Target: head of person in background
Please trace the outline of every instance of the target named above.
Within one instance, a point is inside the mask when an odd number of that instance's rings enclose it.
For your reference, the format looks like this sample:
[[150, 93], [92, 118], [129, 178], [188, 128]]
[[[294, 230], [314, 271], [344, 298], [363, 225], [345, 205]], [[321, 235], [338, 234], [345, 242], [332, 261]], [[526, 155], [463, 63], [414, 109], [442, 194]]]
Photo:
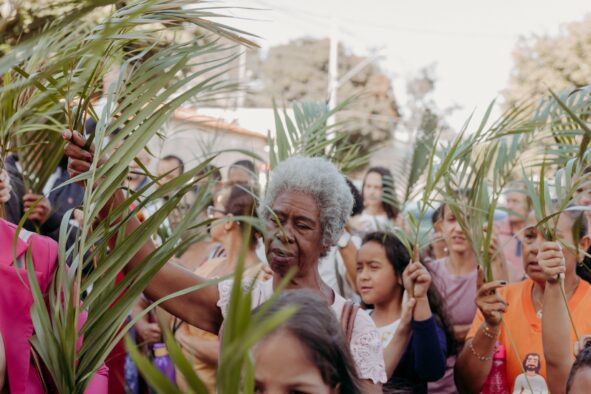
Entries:
[[258, 218], [257, 211], [257, 203], [252, 190], [242, 186], [234, 186], [225, 188], [215, 196], [213, 205], [208, 208], [208, 217], [214, 220], [211, 226], [211, 235], [213, 240], [221, 244], [225, 252], [226, 257], [234, 258], [239, 256], [243, 243], [248, 241], [248, 249], [249, 253], [246, 257], [245, 262], [247, 266], [252, 257], [257, 257], [254, 254], [260, 234], [254, 226], [249, 226], [246, 222], [238, 220], [239, 217], [249, 217]]
[[157, 175], [159, 179], [159, 184], [161, 185], [165, 184], [174, 179], [180, 176], [184, 173], [184, 163], [182, 159], [175, 155], [167, 155], [159, 160], [157, 167]]
[[[586, 180], [583, 181], [581, 185], [576, 192], [575, 199], [576, 204], [584, 206], [591, 206], [591, 178], [589, 178], [591, 173], [591, 166], [585, 168], [583, 172], [584, 172]], [[588, 228], [591, 228], [591, 211], [585, 211], [585, 216], [587, 220]]]
[[248, 186], [252, 188], [256, 188], [258, 181], [258, 177], [255, 165], [253, 161], [245, 159], [234, 162], [228, 169], [227, 178], [225, 185], [228, 186], [241, 185]]
[[393, 176], [390, 171], [383, 167], [371, 167], [365, 175], [361, 192], [363, 204], [363, 210], [361, 214], [353, 217], [350, 221], [350, 226], [353, 231], [361, 237], [369, 232], [381, 230], [388, 230], [395, 226], [400, 224], [398, 219], [400, 218], [399, 209], [393, 200], [395, 197]]
[[151, 160], [150, 154], [143, 148], [138, 154], [135, 159], [130, 162], [129, 167], [127, 178], [125, 182], [125, 186], [130, 189], [131, 192], [138, 191], [142, 187], [148, 182], [148, 178], [143, 168], [139, 165], [137, 161], [141, 162], [143, 166], [147, 168], [150, 164]]
[[361, 214], [363, 211], [363, 198], [361, 194], [357, 188], [350, 179], [346, 177], [345, 179], [353, 197], [354, 204], [352, 209], [351, 216], [355, 216]]
[[399, 209], [396, 205], [393, 200], [395, 198], [394, 179], [390, 170], [384, 167], [372, 167], [367, 172], [363, 182], [362, 193], [364, 212], [370, 215], [377, 216], [386, 215], [388, 219], [393, 221], [397, 219], [399, 213]]
[[524, 226], [532, 207], [532, 201], [526, 193], [527, 189], [527, 185], [522, 182], [514, 182], [509, 184], [505, 192], [507, 217], [494, 223], [494, 228], [495, 234], [498, 238], [503, 256], [507, 262], [508, 276], [510, 283], [524, 279], [524, 274], [522, 260], [522, 246], [519, 235]]
[[354, 363], [343, 335], [341, 327], [325, 299], [310, 290], [286, 291], [264, 312], [263, 317], [267, 318], [288, 307], [295, 307], [297, 312], [259, 342], [253, 349], [253, 355], [255, 367], [255, 393], [259, 394], [274, 393], [278, 394], [301, 393], [330, 394], [359, 394], [361, 390]]
[[572, 367], [567, 381], [566, 394], [583, 394], [588, 392], [591, 387], [591, 341], [587, 341], [585, 346], [578, 354]]
[[433, 229], [432, 236], [430, 247], [429, 257], [436, 260], [446, 257], [448, 254], [448, 249], [442, 230], [443, 216], [443, 212], [444, 206], [442, 205], [433, 211], [431, 218], [432, 228]]
[[511, 184], [505, 194], [506, 200], [506, 208], [508, 212], [507, 220], [511, 227], [512, 233], [516, 234], [520, 231], [528, 217], [529, 213], [531, 210], [531, 201], [525, 192], [527, 187], [523, 182], [515, 182]]

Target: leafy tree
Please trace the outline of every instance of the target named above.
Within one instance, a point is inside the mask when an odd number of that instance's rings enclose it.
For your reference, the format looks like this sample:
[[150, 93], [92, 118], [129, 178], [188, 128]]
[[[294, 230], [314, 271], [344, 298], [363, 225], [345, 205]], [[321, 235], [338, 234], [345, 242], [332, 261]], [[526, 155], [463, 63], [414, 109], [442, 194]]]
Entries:
[[557, 35], [533, 35], [529, 37], [523, 37], [519, 40], [513, 53], [515, 65], [507, 87], [504, 92], [507, 106], [513, 105], [523, 99], [548, 95], [548, 88], [557, 91], [579, 87], [589, 84], [591, 80], [591, 14], [581, 21], [577, 21], [565, 24]]
[[[259, 83], [252, 95], [247, 98], [246, 106], [270, 106], [272, 97], [287, 104], [296, 101], [326, 101], [328, 96], [329, 39], [299, 39], [284, 45], [271, 47], [259, 70], [255, 70], [252, 75]], [[360, 98], [354, 101], [349, 108], [337, 117], [337, 121], [347, 121], [341, 130], [349, 135], [349, 142], [358, 143], [364, 152], [379, 143], [389, 140], [399, 120], [398, 104], [394, 96], [390, 78], [375, 65], [370, 63], [346, 81], [339, 87], [337, 96], [342, 99], [358, 94], [363, 94]], [[339, 50], [339, 78], [366, 59], [348, 52], [340, 45]]]

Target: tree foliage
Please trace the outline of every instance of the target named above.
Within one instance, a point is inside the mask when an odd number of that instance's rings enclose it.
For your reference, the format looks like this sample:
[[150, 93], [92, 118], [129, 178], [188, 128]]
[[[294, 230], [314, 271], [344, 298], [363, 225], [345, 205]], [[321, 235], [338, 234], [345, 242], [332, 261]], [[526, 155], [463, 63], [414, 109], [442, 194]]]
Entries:
[[[295, 101], [326, 101], [328, 97], [329, 40], [302, 39], [270, 48], [258, 71], [252, 75], [260, 81], [246, 101], [247, 106], [270, 106], [272, 97], [288, 105]], [[377, 144], [389, 140], [399, 119], [399, 108], [395, 98], [390, 79], [378, 66], [370, 63], [346, 81], [339, 87], [337, 95], [340, 100], [361, 93], [360, 99], [354, 101], [348, 109], [337, 116], [337, 120], [348, 119], [345, 132], [349, 134], [349, 142], [356, 143], [365, 151]], [[348, 52], [340, 45], [339, 50], [339, 78], [366, 59]]]
[[523, 99], [548, 95], [548, 89], [559, 91], [581, 87], [589, 84], [591, 80], [591, 14], [582, 20], [565, 24], [557, 35], [534, 35], [527, 37], [523, 37], [519, 40], [513, 53], [514, 67], [507, 87], [504, 92], [507, 106], [513, 105]]

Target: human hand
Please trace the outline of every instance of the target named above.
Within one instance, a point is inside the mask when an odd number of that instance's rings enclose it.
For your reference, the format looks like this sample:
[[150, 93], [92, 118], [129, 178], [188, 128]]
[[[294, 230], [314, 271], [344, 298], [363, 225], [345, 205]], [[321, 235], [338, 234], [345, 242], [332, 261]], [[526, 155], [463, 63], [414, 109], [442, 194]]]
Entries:
[[406, 291], [410, 293], [415, 298], [423, 298], [427, 296], [427, 293], [432, 280], [431, 275], [424, 265], [417, 261], [408, 264], [403, 273], [403, 283]]
[[139, 336], [147, 343], [156, 343], [161, 341], [162, 333], [160, 326], [156, 323], [146, 321], [142, 319], [136, 323], [136, 330]]
[[41, 224], [45, 223], [49, 217], [52, 209], [51, 204], [45, 196], [29, 192], [23, 196], [23, 201], [25, 210], [27, 211], [31, 208], [31, 211], [28, 217], [29, 220], [37, 222]]
[[[64, 148], [64, 152], [69, 159], [68, 168], [68, 172], [71, 178], [88, 171], [89, 170], [94, 157], [94, 144], [91, 144], [90, 148], [86, 149], [85, 150], [86, 140], [79, 132], [67, 130], [63, 134], [63, 138], [68, 141]], [[84, 182], [79, 182], [80, 184], [84, 186]]]
[[273, 272], [268, 264], [264, 264], [261, 271], [262, 279], [262, 281], [266, 281], [272, 278], [273, 276]]
[[544, 274], [546, 281], [550, 283], [555, 283], [558, 279], [559, 275], [564, 275], [566, 269], [566, 265], [564, 256], [561, 245], [557, 242], [544, 242], [541, 246], [538, 255], [538, 263]]
[[497, 289], [506, 285], [507, 281], [492, 281], [484, 284], [484, 272], [479, 266], [477, 274], [477, 286], [476, 305], [483, 315], [485, 320], [489, 326], [496, 327], [500, 324], [502, 317], [505, 312], [508, 305], [506, 301], [501, 296], [497, 294]]
[[7, 172], [3, 169], [0, 173], [0, 203], [7, 203], [10, 199], [12, 188], [11, 186], [9, 177]]

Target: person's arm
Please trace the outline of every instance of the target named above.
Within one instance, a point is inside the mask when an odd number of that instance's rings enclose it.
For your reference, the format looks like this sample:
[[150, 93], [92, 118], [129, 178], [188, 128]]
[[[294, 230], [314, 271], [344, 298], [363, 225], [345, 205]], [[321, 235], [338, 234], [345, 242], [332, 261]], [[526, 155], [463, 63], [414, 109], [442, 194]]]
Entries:
[[413, 336], [411, 341], [414, 358], [414, 371], [421, 380], [431, 382], [437, 381], [443, 377], [446, 369], [447, 349], [447, 342], [443, 330], [436, 322], [434, 316], [432, 316], [426, 320], [419, 321], [415, 320], [412, 323], [412, 330]]
[[[340, 244], [338, 251], [342, 257], [343, 261], [346, 271], [346, 279], [353, 290], [356, 288], [356, 275], [357, 277], [356, 264], [357, 248], [355, 244], [351, 235], [349, 235], [349, 238], [346, 244], [342, 246]], [[336, 274], [338, 275], [338, 271]]]
[[405, 291], [403, 299], [403, 309], [399, 325], [392, 339], [384, 348], [384, 358], [386, 374], [387, 377], [391, 377], [404, 355], [409, 343], [411, 335], [411, 323], [416, 301], [414, 298], [408, 299], [408, 293]]
[[473, 324], [479, 327], [472, 338], [468, 338], [466, 345], [458, 356], [454, 370], [455, 381], [460, 391], [470, 393], [480, 392], [492, 366], [492, 356], [495, 350], [495, 345], [500, 332], [501, 317], [506, 310], [507, 305], [504, 299], [495, 291], [507, 283], [503, 281], [493, 281], [485, 284], [483, 271], [479, 267], [477, 279], [477, 296], [476, 303], [479, 310]]
[[424, 265], [417, 261], [409, 263], [403, 273], [403, 283], [405, 287], [405, 292], [412, 294], [416, 302], [413, 312], [413, 320], [411, 324], [412, 333], [413, 337], [411, 343], [414, 359], [414, 370], [421, 379], [427, 381], [436, 381], [444, 375], [446, 366], [446, 352], [447, 346], [445, 336], [437, 326], [430, 307], [428, 297], [428, 291], [432, 281], [431, 275]]
[[558, 274], [565, 274], [565, 261], [560, 245], [556, 242], [546, 242], [541, 246], [538, 258], [538, 262], [546, 277], [546, 283], [543, 297], [542, 318], [542, 342], [546, 361], [547, 379], [550, 391], [554, 394], [565, 393], [566, 383], [574, 360], [570, 347], [570, 329], [568, 312], [562, 294]]
[[[210, 332], [217, 334], [222, 321], [222, 314], [217, 305], [219, 294], [217, 286], [208, 286], [201, 289], [182, 296], [176, 297], [159, 305], [165, 310], [190, 324]], [[175, 264], [167, 263], [154, 276], [143, 292], [150, 300], [157, 300], [176, 292], [205, 283], [208, 279], [200, 277], [185, 269]], [[68, 170], [72, 178], [89, 170], [93, 157], [94, 148], [92, 146], [89, 151], [83, 149], [86, 141], [78, 132], [65, 131], [64, 137], [68, 142], [65, 147], [65, 153], [69, 158]], [[147, 241], [125, 267], [124, 272], [128, 272], [137, 266], [157, 249], [149, 238]], [[121, 189], [119, 188], [101, 214], [103, 220], [106, 212], [110, 207], [116, 207], [124, 201], [125, 197]], [[129, 236], [140, 227], [140, 223], [137, 218], [132, 217], [127, 224], [125, 230], [125, 235]], [[114, 245], [115, 237], [109, 241]]]
[[466, 341], [466, 337], [471, 327], [471, 324], [467, 324], [465, 325], [453, 325], [453, 330], [455, 338], [458, 343], [462, 344]]

